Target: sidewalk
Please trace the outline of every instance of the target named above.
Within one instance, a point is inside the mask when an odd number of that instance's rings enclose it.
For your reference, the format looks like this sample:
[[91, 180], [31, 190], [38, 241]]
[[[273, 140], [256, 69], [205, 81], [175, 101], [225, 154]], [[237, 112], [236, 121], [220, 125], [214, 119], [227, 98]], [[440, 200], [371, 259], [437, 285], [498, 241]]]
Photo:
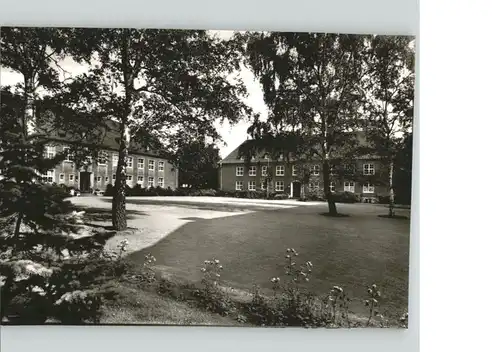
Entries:
[[164, 202], [166, 204], [200, 203], [207, 204], [252, 205], [264, 207], [277, 207], [281, 208], [286, 207], [309, 206], [314, 206], [326, 204], [325, 202], [310, 201], [306, 202], [300, 202], [295, 199], [276, 200], [258, 199], [223, 197], [197, 196], [155, 196], [147, 197], [142, 196], [140, 197], [127, 197], [127, 199], [134, 200], [151, 200]]

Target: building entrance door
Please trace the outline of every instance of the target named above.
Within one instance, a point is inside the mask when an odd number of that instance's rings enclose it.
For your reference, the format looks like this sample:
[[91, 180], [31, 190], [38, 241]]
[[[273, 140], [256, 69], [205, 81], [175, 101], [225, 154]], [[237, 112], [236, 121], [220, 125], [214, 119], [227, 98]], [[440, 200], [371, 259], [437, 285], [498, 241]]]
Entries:
[[91, 172], [80, 172], [79, 179], [80, 177], [80, 192], [82, 193], [86, 193], [90, 192], [90, 188], [91, 184], [90, 182]]
[[297, 181], [296, 181], [292, 183], [292, 192], [291, 196], [294, 198], [300, 198], [301, 194], [301, 183]]

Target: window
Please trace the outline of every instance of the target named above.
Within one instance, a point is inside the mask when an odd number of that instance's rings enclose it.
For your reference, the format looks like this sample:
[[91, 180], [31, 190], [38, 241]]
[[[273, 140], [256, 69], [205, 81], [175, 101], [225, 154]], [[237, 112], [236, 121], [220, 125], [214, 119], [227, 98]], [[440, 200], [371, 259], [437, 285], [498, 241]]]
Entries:
[[70, 152], [70, 147], [63, 147], [63, 152], [66, 153], [66, 159], [63, 161], [69, 162], [73, 162], [74, 160], [74, 153]]
[[144, 181], [144, 177], [142, 176], [137, 176], [137, 183], [141, 185], [142, 185]]
[[106, 165], [107, 163], [108, 156], [107, 152], [101, 151], [98, 154], [98, 156], [97, 161], [98, 165]]
[[112, 161], [112, 166], [116, 167], [118, 163], [118, 156], [117, 154], [113, 154]]
[[282, 154], [281, 152], [279, 155], [279, 160], [283, 160], [284, 156], [283, 152]]
[[128, 157], [127, 160], [127, 168], [133, 168], [133, 157]]
[[330, 186], [329, 184], [330, 192], [333, 193], [335, 192], [335, 186], [334, 181], [330, 181]]
[[107, 176], [106, 175], [105, 179], [106, 185], [109, 181], [109, 177]]
[[113, 174], [112, 176], [112, 180], [115, 181], [116, 179], [116, 174]]
[[351, 181], [347, 182], [344, 182], [344, 191], [346, 192], [350, 192], [354, 193], [355, 191], [355, 183]]
[[276, 181], [275, 191], [280, 192], [284, 191], [284, 181]]
[[254, 181], [249, 181], [248, 184], [248, 190], [251, 191], [256, 191], [256, 182]]
[[269, 159], [269, 155], [267, 154], [268, 153], [264, 154], [264, 159], [267, 160]]
[[138, 169], [144, 169], [144, 159], [142, 158], [138, 158], [137, 161], [137, 165]]
[[133, 184], [132, 183], [132, 175], [127, 175], [126, 178], [126, 183], [129, 185]]
[[366, 175], [374, 175], [375, 173], [375, 171], [374, 164], [364, 164], [363, 167], [363, 174]]
[[97, 176], [97, 183], [100, 183], [98, 184], [102, 183], [102, 177], [101, 176]]
[[44, 174], [42, 174], [42, 182], [51, 183], [55, 182], [54, 181], [54, 170], [49, 170]]
[[55, 146], [46, 146], [45, 149], [45, 158], [49, 158], [51, 159], [55, 157], [56, 151]]
[[283, 165], [279, 165], [277, 166], [276, 167], [276, 176], [284, 176], [285, 174], [285, 170]]
[[164, 163], [163, 161], [159, 161], [158, 164], [158, 171], [163, 172], [164, 170]]
[[364, 185], [363, 183], [363, 193], [374, 193], [375, 189], [374, 185], [369, 183], [365, 183]]
[[266, 166], [262, 166], [261, 169], [261, 176], [267, 176], [268, 167]]
[[236, 181], [235, 189], [238, 190], [243, 190], [243, 181]]
[[69, 182], [74, 182], [75, 180], [75, 175], [73, 174], [69, 174]]
[[154, 172], [155, 168], [155, 161], [153, 160], [149, 160], [148, 163], [148, 168], [149, 170], [153, 170]]
[[59, 176], [59, 183], [64, 183], [65, 181], [65, 175], [64, 173], [60, 173]]
[[158, 179], [158, 186], [162, 187], [163, 189], [164, 185], [164, 178], [160, 177]]
[[154, 179], [153, 177], [149, 177], [148, 180], [148, 187], [154, 187]]
[[312, 165], [310, 169], [311, 175], [318, 176], [320, 175], [320, 165]]
[[267, 181], [263, 180], [265, 181], [261, 181], [260, 186], [261, 190], [265, 191], [266, 189], [267, 191]]
[[257, 167], [255, 166], [250, 166], [249, 171], [249, 176], [256, 176], [257, 172]]
[[297, 165], [292, 165], [292, 176], [297, 176]]
[[319, 190], [319, 183], [318, 181], [314, 181], [309, 183], [309, 189], [312, 190]]
[[244, 174], [244, 168], [240, 166], [239, 166], [237, 167], [236, 168], [236, 176], [243, 176]]
[[343, 168], [346, 173], [352, 173], [350, 174], [354, 173], [355, 169], [355, 165], [353, 164], [344, 164]]

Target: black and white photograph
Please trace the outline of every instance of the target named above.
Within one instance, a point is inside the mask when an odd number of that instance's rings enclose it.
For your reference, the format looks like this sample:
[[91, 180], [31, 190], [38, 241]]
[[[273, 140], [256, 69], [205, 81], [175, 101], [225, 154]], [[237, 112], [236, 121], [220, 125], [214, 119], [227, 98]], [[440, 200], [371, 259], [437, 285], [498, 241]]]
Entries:
[[134, 325], [334, 328], [408, 328], [409, 261], [412, 203], [413, 132], [416, 41], [414, 36], [338, 33], [121, 28], [0, 27], [0, 308], [2, 325]]

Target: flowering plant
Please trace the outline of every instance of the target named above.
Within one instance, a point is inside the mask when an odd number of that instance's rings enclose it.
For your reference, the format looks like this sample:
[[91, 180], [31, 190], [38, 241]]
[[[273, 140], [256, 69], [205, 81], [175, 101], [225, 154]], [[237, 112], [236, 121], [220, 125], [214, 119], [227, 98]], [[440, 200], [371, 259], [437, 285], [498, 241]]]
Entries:
[[364, 302], [365, 306], [369, 308], [369, 317], [366, 325], [369, 326], [370, 322], [371, 322], [372, 318], [379, 315], [378, 306], [379, 308], [379, 303], [378, 299], [381, 297], [381, 293], [378, 289], [376, 284], [371, 285], [367, 290], [369, 297]]

